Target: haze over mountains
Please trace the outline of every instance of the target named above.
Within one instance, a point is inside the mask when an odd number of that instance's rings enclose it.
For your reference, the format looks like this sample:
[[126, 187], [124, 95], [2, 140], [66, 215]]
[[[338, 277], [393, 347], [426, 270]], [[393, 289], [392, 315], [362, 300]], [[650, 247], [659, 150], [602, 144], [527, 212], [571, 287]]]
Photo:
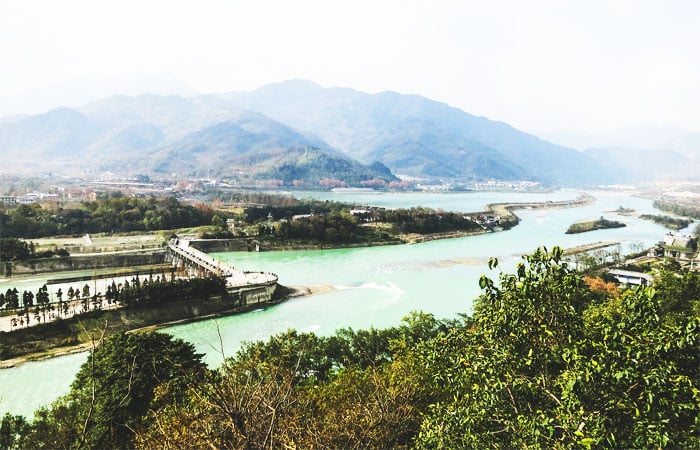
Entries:
[[616, 129], [597, 133], [570, 132], [544, 133], [546, 137], [582, 151], [604, 165], [619, 168], [616, 178], [617, 182], [638, 182], [656, 179], [689, 180], [697, 180], [700, 175], [700, 133], [689, 133], [672, 126], [642, 126]]
[[[378, 180], [388, 183], [397, 180], [394, 174], [441, 180], [530, 180], [552, 185], [585, 185], [631, 180], [641, 170], [638, 166], [620, 166], [623, 154], [598, 150], [582, 152], [550, 143], [500, 122], [492, 121], [423, 97], [387, 92], [368, 94], [345, 88], [323, 88], [311, 82], [295, 80], [261, 87], [254, 91], [190, 97], [148, 95], [109, 97], [76, 109], [58, 108], [40, 115], [0, 118], [0, 151], [3, 167], [26, 170], [81, 173], [93, 176], [105, 170], [122, 175], [158, 174], [280, 180], [286, 185], [298, 182], [311, 187], [324, 179], [342, 180], [349, 185], [370, 185]], [[689, 156], [677, 154], [666, 160], [669, 174], [674, 172], [674, 164], [682, 163], [686, 176], [693, 176], [697, 162]], [[697, 148], [692, 140], [686, 146]], [[627, 174], [620, 167], [631, 167]]]

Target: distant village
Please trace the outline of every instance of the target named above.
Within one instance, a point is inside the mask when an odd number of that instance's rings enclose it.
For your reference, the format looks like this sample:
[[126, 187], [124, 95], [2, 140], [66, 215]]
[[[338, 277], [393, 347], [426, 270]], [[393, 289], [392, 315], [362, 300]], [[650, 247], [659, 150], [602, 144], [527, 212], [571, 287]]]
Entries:
[[48, 185], [44, 191], [36, 191], [14, 195], [8, 194], [0, 195], [0, 204], [7, 205], [14, 205], [38, 203], [44, 204], [48, 203], [67, 202], [95, 201], [100, 194], [113, 191], [118, 191], [128, 196], [135, 197], [158, 197], [175, 195], [180, 196], [184, 193], [204, 192], [207, 186], [214, 185], [207, 180], [192, 180], [169, 182], [158, 182], [127, 180], [107, 180], [99, 179], [92, 181], [84, 181], [80, 180]]
[[[100, 194], [112, 191], [119, 191], [128, 196], [136, 197], [161, 196], [195, 197], [213, 189], [222, 191], [246, 189], [279, 189], [279, 185], [272, 180], [258, 180], [254, 186], [244, 186], [231, 184], [225, 181], [210, 178], [188, 179], [177, 178], [154, 181], [145, 176], [128, 179], [118, 178], [109, 172], [91, 181], [77, 179], [58, 182], [48, 180], [36, 191], [17, 193], [23, 189], [1, 189], [6, 193], [0, 194], [0, 204], [8, 206], [25, 204], [40, 203], [95, 201]], [[528, 181], [476, 181], [467, 183], [449, 182], [431, 182], [420, 179], [407, 179], [402, 184], [404, 190], [430, 192], [450, 192], [492, 190], [533, 191], [542, 189], [540, 183]], [[343, 192], [347, 190], [361, 189], [365, 191], [378, 192], [371, 188], [338, 188], [331, 191]]]

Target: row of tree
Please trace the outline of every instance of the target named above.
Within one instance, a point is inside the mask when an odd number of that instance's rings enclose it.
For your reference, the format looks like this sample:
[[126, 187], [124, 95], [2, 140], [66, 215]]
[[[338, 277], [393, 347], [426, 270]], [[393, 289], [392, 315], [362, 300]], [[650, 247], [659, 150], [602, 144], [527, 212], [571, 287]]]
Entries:
[[456, 231], [470, 231], [481, 230], [481, 226], [464, 215], [459, 213], [437, 210], [422, 208], [398, 209], [373, 209], [366, 214], [366, 220], [373, 222], [383, 222], [391, 224], [398, 232], [405, 233], [415, 233], [426, 234]]
[[[663, 274], [652, 288], [621, 290], [607, 282], [583, 277], [566, 265], [558, 248], [551, 252], [541, 249], [523, 259], [514, 273], [499, 273], [497, 280], [482, 276], [473, 315], [446, 322], [425, 314], [414, 314], [397, 327], [381, 330], [343, 330], [327, 337], [291, 331], [262, 342], [248, 344], [218, 370], [208, 370], [190, 345], [162, 334], [133, 334], [116, 336], [95, 349], [78, 374], [68, 394], [37, 413], [31, 424], [21, 417], [6, 415], [0, 425], [0, 447], [7, 448], [588, 448], [699, 448], [700, 416], [700, 273]], [[497, 271], [498, 263], [493, 259], [488, 266]]]
[[644, 214], [640, 215], [641, 220], [642, 219], [651, 221], [662, 225], [666, 227], [671, 229], [678, 230], [685, 228], [691, 224], [693, 220], [682, 218], [673, 217], [664, 215], [657, 215]]
[[55, 302], [51, 302], [51, 296], [45, 283], [35, 294], [30, 291], [19, 292], [16, 288], [10, 288], [4, 293], [0, 293], [0, 308], [16, 312], [16, 316], [12, 320], [12, 327], [30, 326], [31, 313], [37, 323], [46, 322], [46, 316], [55, 317], [66, 317], [101, 309], [106, 305], [116, 304], [126, 307], [141, 305], [157, 305], [187, 299], [195, 300], [227, 295], [225, 278], [216, 277], [166, 280], [168, 279], [159, 275], [154, 279], [149, 277], [142, 280], [137, 276], [118, 284], [114, 281], [107, 287], [106, 292], [91, 292], [90, 285], [86, 283], [82, 288], [69, 287], [65, 293], [59, 288], [55, 293]]
[[[275, 237], [281, 239], [294, 239], [334, 243], [335, 244], [393, 240], [388, 233], [394, 234], [415, 233], [425, 234], [460, 231], [470, 231], [481, 230], [481, 226], [464, 215], [459, 213], [440, 211], [427, 208], [394, 209], [376, 208], [369, 208], [352, 211], [352, 206], [332, 202], [328, 203], [312, 203], [280, 207], [246, 208], [246, 216], [249, 221], [258, 221], [258, 235]], [[365, 225], [383, 223], [387, 227], [379, 228]], [[269, 223], [271, 219], [284, 219], [273, 224]], [[296, 214], [304, 216], [295, 218]]]
[[653, 206], [663, 211], [669, 212], [679, 216], [683, 216], [692, 218], [700, 220], [700, 207], [676, 202], [668, 202], [657, 200], [653, 202]]
[[64, 249], [45, 250], [37, 253], [35, 244], [32, 242], [28, 242], [15, 238], [0, 238], [0, 262], [22, 260], [34, 258], [45, 258], [55, 256], [69, 256], [69, 253]]
[[183, 204], [173, 197], [152, 198], [133, 198], [114, 194], [91, 202], [85, 202], [74, 208], [52, 207], [44, 207], [38, 203], [23, 205], [0, 211], [0, 228], [4, 237], [23, 238], [31, 238], [60, 235], [78, 235], [86, 233], [148, 231], [207, 225], [211, 222], [213, 211], [207, 206], [196, 207]]
[[109, 303], [118, 303], [125, 306], [148, 305], [158, 305], [185, 299], [193, 300], [210, 298], [214, 296], [226, 295], [226, 280], [221, 277], [196, 278], [168, 280], [159, 276], [153, 280], [147, 278], [142, 281], [137, 277], [133, 278], [131, 284], [127, 281], [118, 285], [113, 281], [107, 288], [105, 298]]
[[22, 291], [21, 297], [17, 288], [9, 288], [4, 294], [0, 292], [0, 308], [17, 311], [17, 317], [12, 317], [12, 327], [24, 325], [29, 326], [30, 322], [30, 312], [32, 307], [35, 308], [33, 312], [34, 317], [37, 322], [46, 321], [46, 314], [54, 310], [50, 297], [47, 286], [43, 285], [37, 292], [36, 295], [30, 291]]

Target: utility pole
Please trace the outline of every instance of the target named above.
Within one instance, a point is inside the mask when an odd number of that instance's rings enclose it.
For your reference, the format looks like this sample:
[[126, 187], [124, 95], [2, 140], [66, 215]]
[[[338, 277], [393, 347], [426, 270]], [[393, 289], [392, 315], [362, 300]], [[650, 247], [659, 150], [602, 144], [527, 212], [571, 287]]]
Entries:
[[[3, 260], [1, 248], [0, 249], [0, 274], [3, 274], [4, 276], [8, 276], [8, 268]], [[2, 242], [3, 235], [2, 234], [2, 229], [3, 223], [2, 216], [0, 216], [0, 242]], [[4, 206], [0, 208], [0, 213], [4, 213], [5, 207], [4, 209]], [[9, 272], [11, 275], [11, 268]]]

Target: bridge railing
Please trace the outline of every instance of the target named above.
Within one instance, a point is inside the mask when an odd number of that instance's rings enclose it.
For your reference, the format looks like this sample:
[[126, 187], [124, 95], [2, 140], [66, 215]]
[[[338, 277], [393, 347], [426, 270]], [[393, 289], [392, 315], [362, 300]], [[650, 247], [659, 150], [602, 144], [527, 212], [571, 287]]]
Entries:
[[221, 261], [220, 261], [197, 249], [189, 246], [189, 241], [176, 239], [168, 243], [168, 248], [175, 253], [213, 273], [219, 275], [227, 275], [236, 272], [235, 268]]
[[218, 260], [203, 252], [189, 245], [189, 241], [182, 239], [172, 239], [168, 244], [168, 248], [174, 253], [180, 256], [188, 261], [201, 267], [207, 271], [216, 275], [225, 277], [228, 285], [232, 287], [241, 287], [262, 284], [276, 283], [278, 279], [277, 275], [271, 273], [255, 272], [246, 272], [235, 269], [233, 266]]

